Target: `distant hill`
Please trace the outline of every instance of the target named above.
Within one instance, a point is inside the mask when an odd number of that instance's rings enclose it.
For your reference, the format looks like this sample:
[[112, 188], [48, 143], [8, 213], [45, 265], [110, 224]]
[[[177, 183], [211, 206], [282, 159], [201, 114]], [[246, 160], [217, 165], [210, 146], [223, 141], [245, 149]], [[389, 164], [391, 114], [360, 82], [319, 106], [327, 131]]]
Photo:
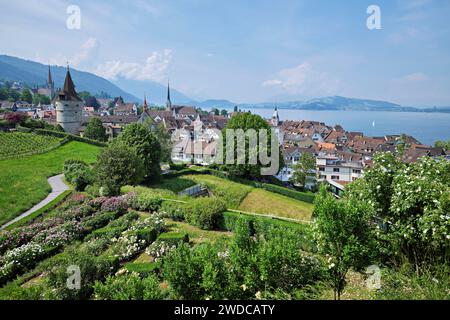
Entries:
[[[112, 82], [121, 88], [143, 100], [144, 93], [147, 98], [148, 104], [165, 105], [167, 98], [167, 86], [154, 81], [145, 81], [131, 80], [120, 78], [116, 80], [112, 80]], [[195, 105], [197, 102], [180, 92], [175, 89], [171, 87], [171, 100], [173, 104]]]
[[[0, 80], [4, 80], [15, 81], [25, 83], [31, 87], [38, 85], [42, 86], [46, 84], [48, 72], [48, 66], [40, 63], [4, 55], [0, 55]], [[111, 97], [122, 96], [126, 101], [135, 102], [143, 100], [123, 90], [116, 85], [105, 79], [90, 73], [71, 69], [71, 74], [78, 92], [83, 91], [88, 91], [92, 94], [99, 94], [103, 91], [108, 93]], [[62, 88], [66, 73], [66, 67], [51, 66], [52, 75], [56, 88]]]
[[210, 99], [212, 100], [208, 100], [198, 103], [197, 105], [201, 108], [207, 109], [212, 108], [223, 108], [228, 109], [232, 108], [238, 104], [231, 102], [227, 100], [218, 100]]
[[[258, 108], [264, 108], [277, 106], [279, 108], [299, 109], [308, 110], [333, 110], [356, 111], [417, 111], [416, 108], [410, 107], [404, 107], [390, 102], [375, 100], [350, 98], [339, 96], [328, 97], [318, 98], [306, 101], [296, 101], [277, 103], [272, 102], [270, 103], [261, 103], [251, 106]], [[243, 107], [250, 107], [247, 104]]]

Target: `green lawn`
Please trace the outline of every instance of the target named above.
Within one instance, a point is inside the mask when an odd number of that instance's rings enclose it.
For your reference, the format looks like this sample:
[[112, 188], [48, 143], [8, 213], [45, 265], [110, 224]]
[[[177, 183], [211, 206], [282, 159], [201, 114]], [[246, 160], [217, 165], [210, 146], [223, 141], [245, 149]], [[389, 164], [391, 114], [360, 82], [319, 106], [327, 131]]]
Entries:
[[70, 142], [53, 151], [47, 153], [15, 159], [0, 161], [0, 226], [17, 216], [45, 198], [51, 190], [50, 186], [47, 181], [47, 177], [62, 173], [64, 161], [70, 158], [77, 158], [91, 163], [95, 161], [97, 155], [100, 148], [95, 146], [79, 142]]
[[215, 242], [219, 240], [229, 240], [233, 234], [231, 232], [211, 230], [203, 230], [184, 222], [174, 221], [170, 219], [166, 219], [167, 226], [170, 232], [183, 233], [188, 233], [190, 242], [194, 244], [199, 244], [205, 242]]
[[183, 178], [195, 181], [198, 184], [203, 184], [207, 186], [212, 192], [216, 196], [224, 200], [230, 209], [237, 209], [242, 201], [246, 197], [249, 192], [253, 190], [253, 187], [238, 183], [225, 179], [210, 175], [188, 175], [183, 177]]
[[313, 209], [313, 204], [303, 202], [281, 195], [277, 194], [261, 189], [253, 189], [245, 198], [239, 206], [239, 210], [255, 213], [265, 214], [294, 219], [308, 221], [310, 221]]

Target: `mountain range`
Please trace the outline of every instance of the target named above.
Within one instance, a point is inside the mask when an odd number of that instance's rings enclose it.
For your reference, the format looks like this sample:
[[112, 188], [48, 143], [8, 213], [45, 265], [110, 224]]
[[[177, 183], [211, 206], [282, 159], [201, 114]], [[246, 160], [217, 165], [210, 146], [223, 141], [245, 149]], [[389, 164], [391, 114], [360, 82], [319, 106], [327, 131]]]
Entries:
[[[415, 112], [419, 111], [434, 112], [450, 112], [450, 107], [434, 108], [425, 108], [407, 107], [384, 101], [364, 99], [359, 99], [336, 96], [320, 98], [304, 101], [250, 103], [237, 103], [226, 100], [214, 99], [203, 101], [197, 101], [171, 87], [171, 99], [174, 104], [194, 105], [203, 109], [216, 108], [232, 109], [236, 105], [239, 109], [254, 108], [272, 108], [277, 107], [281, 109], [326, 110], [359, 111], [404, 111]], [[125, 101], [142, 103], [144, 94], [150, 104], [163, 105], [167, 97], [167, 87], [155, 81], [139, 81], [120, 78], [110, 81], [92, 73], [71, 69], [71, 74], [76, 86], [77, 91], [87, 91], [94, 95], [106, 92], [112, 97], [122, 96]], [[6, 55], [0, 55], [0, 80], [14, 81], [24, 83], [31, 87], [40, 86], [45, 86], [48, 75], [48, 66], [40, 63]], [[66, 68], [58, 66], [50, 66], [56, 88], [62, 87], [65, 78]]]

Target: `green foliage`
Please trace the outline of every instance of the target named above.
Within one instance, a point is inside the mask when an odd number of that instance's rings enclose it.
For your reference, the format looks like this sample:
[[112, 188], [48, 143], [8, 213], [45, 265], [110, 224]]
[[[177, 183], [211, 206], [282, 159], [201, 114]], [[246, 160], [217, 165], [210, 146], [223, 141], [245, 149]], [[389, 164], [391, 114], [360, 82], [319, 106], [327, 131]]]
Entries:
[[142, 263], [136, 262], [129, 262], [124, 265], [124, 268], [129, 272], [137, 273], [142, 277], [146, 277], [151, 274], [158, 272], [161, 267], [161, 263], [159, 262], [150, 262], [152, 263], [146, 262]]
[[374, 165], [365, 175], [363, 180], [357, 181], [347, 188], [346, 198], [361, 202], [367, 203], [372, 207], [372, 211], [383, 220], [383, 230], [378, 231], [379, 246], [385, 254], [385, 258], [388, 262], [400, 265], [404, 259], [416, 267], [417, 273], [423, 267], [448, 260], [449, 254], [448, 231], [450, 227], [450, 220], [447, 215], [450, 210], [450, 162], [440, 159], [433, 159], [429, 157], [422, 157], [417, 162], [407, 165], [400, 163], [390, 154], [381, 153], [376, 155]]
[[433, 268], [425, 270], [419, 275], [408, 265], [403, 265], [399, 270], [386, 269], [382, 270], [382, 288], [376, 292], [376, 299], [385, 300], [449, 300], [449, 294], [450, 272], [448, 264], [444, 264]]
[[135, 272], [130, 274], [126, 274], [116, 277], [108, 276], [104, 284], [97, 281], [94, 286], [94, 297], [98, 300], [162, 300], [163, 295], [159, 287], [159, 280], [156, 275], [152, 274], [142, 279]]
[[175, 221], [181, 221], [185, 220], [185, 216], [187, 211], [187, 204], [178, 202], [166, 201], [165, 200], [162, 204], [160, 213], [165, 217], [170, 218]]
[[446, 141], [441, 141], [439, 140], [435, 142], [435, 147], [439, 148], [443, 148], [445, 150], [450, 150], [450, 139]]
[[373, 244], [373, 237], [369, 223], [371, 211], [369, 207], [363, 203], [350, 200], [336, 200], [332, 194], [327, 191], [325, 187], [322, 187], [319, 194], [316, 198], [314, 214], [316, 218], [315, 223], [315, 230], [320, 252], [328, 256], [329, 270], [331, 280], [331, 284], [334, 290], [335, 298], [340, 299], [341, 292], [344, 291], [346, 275], [350, 268], [360, 268], [369, 265]]
[[293, 168], [294, 172], [291, 179], [294, 184], [305, 188], [306, 183], [314, 179], [316, 164], [316, 159], [312, 154], [308, 153], [302, 153], [300, 158], [298, 164], [294, 165]]
[[102, 121], [98, 118], [92, 117], [89, 121], [86, 127], [84, 134], [85, 137], [89, 139], [96, 140], [104, 142], [107, 141], [108, 137], [106, 133], [106, 130], [102, 123]]
[[155, 212], [159, 210], [161, 206], [162, 202], [161, 197], [152, 194], [146, 193], [142, 193], [144, 194], [138, 194], [133, 202], [134, 202], [133, 207], [133, 208], [137, 210], [151, 212]]
[[209, 175], [190, 175], [184, 177], [191, 180], [192, 180], [199, 184], [206, 185], [211, 192], [217, 197], [223, 200], [229, 208], [233, 209], [237, 209], [242, 201], [252, 189], [252, 187], [244, 185], [228, 180]]
[[[99, 258], [79, 250], [78, 252], [75, 248], [67, 251], [50, 270], [46, 279], [49, 287], [52, 288], [51, 294], [51, 298], [59, 300], [76, 300], [89, 298], [93, 292], [93, 286], [96, 280], [101, 281], [108, 275], [114, 272], [119, 268], [119, 262], [117, 258], [101, 256]], [[67, 285], [67, 279], [68, 277], [67, 268], [74, 265], [79, 266], [82, 278], [80, 290], [69, 289]]]
[[137, 154], [137, 150], [121, 143], [114, 143], [101, 151], [97, 158], [94, 171], [96, 172], [98, 184], [107, 189], [107, 194], [112, 195], [118, 195], [120, 192], [120, 188], [125, 185], [134, 185], [138, 183], [142, 180], [144, 174], [143, 161]]
[[94, 297], [98, 300], [162, 300], [163, 295], [159, 286], [159, 279], [155, 274], [151, 274], [142, 280], [137, 273], [132, 273], [130, 274], [126, 274], [116, 277], [108, 276], [104, 284], [98, 281], [94, 284]]
[[84, 161], [76, 159], [69, 159], [64, 162], [64, 174], [67, 181], [75, 186], [75, 191], [84, 191], [87, 186], [92, 183], [94, 179], [93, 174], [90, 168]]
[[143, 161], [144, 171], [144, 181], [148, 183], [160, 179], [160, 174], [161, 150], [161, 146], [156, 137], [144, 124], [134, 123], [125, 127], [121, 134], [113, 141], [113, 144], [127, 145], [131, 147], [135, 148], [137, 154]]
[[228, 248], [223, 248], [222, 244], [202, 244], [191, 249], [186, 243], [171, 251], [163, 259], [163, 267], [164, 277], [169, 283], [174, 299], [256, 299], [264, 292], [282, 291], [288, 294], [315, 284], [323, 279], [323, 268], [319, 260], [300, 252], [296, 238], [273, 230], [267, 238], [257, 235], [252, 237], [252, 228], [243, 221], [238, 223], [234, 240]]
[[185, 218], [187, 222], [202, 229], [207, 230], [211, 230], [218, 226], [220, 219], [221, 221], [222, 213], [226, 211], [226, 205], [222, 200], [218, 198], [213, 197], [211, 198], [198, 198], [193, 200], [189, 202], [186, 211]]
[[39, 202], [45, 198], [51, 190], [47, 181], [48, 177], [56, 175], [63, 171], [63, 164], [66, 159], [75, 157], [90, 163], [94, 161], [99, 149], [97, 147], [77, 142], [70, 142], [48, 153], [24, 157], [19, 160], [15, 159], [0, 161], [0, 185], [2, 189], [0, 193], [0, 225], [12, 219], [19, 214], [29, 209], [35, 204]]
[[53, 137], [42, 136], [34, 134], [29, 133], [15, 132], [10, 133], [0, 133], [0, 159], [5, 158], [22, 156], [36, 154], [40, 153], [44, 153], [59, 146], [61, 142], [61, 139]]
[[170, 246], [175, 245], [177, 245], [181, 243], [189, 243], [189, 235], [186, 233], [170, 232], [167, 232], [160, 234], [157, 239], [157, 241], [166, 243]]
[[25, 101], [29, 103], [32, 103], [33, 98], [32, 95], [31, 91], [28, 89], [23, 89], [21, 96], [21, 100]]
[[[245, 132], [250, 129], [256, 130], [257, 134], [262, 130], [266, 130], [268, 138], [267, 145], [263, 146], [260, 143], [258, 135], [256, 147], [250, 149], [248, 136], [245, 137], [245, 164], [229, 164], [223, 166], [232, 176], [248, 178], [261, 177], [261, 168], [267, 167], [260, 162], [260, 157], [258, 156], [257, 164], [253, 165], [248, 163], [250, 155], [257, 155], [262, 154], [270, 156], [271, 144], [271, 139], [272, 133], [269, 124], [262, 117], [248, 113], [240, 113], [231, 118], [223, 132], [224, 154], [225, 157], [226, 144], [231, 142], [227, 140], [226, 133], [227, 129], [231, 129], [236, 130], [241, 129]], [[234, 136], [234, 158], [237, 163], [238, 158], [237, 145], [240, 144]], [[283, 157], [279, 156], [279, 168], [283, 167]]]

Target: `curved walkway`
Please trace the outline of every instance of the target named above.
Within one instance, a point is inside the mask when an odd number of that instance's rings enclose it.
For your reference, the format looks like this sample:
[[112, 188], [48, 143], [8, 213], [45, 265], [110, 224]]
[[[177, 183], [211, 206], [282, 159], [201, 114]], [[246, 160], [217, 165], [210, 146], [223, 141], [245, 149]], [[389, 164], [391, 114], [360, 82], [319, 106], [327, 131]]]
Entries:
[[34, 206], [30, 209], [4, 225], [0, 227], [0, 231], [1, 230], [32, 214], [38, 210], [45, 206], [55, 199], [64, 192], [70, 188], [63, 182], [63, 174], [51, 177], [47, 180], [52, 188], [52, 192], [43, 200], [39, 203]]

